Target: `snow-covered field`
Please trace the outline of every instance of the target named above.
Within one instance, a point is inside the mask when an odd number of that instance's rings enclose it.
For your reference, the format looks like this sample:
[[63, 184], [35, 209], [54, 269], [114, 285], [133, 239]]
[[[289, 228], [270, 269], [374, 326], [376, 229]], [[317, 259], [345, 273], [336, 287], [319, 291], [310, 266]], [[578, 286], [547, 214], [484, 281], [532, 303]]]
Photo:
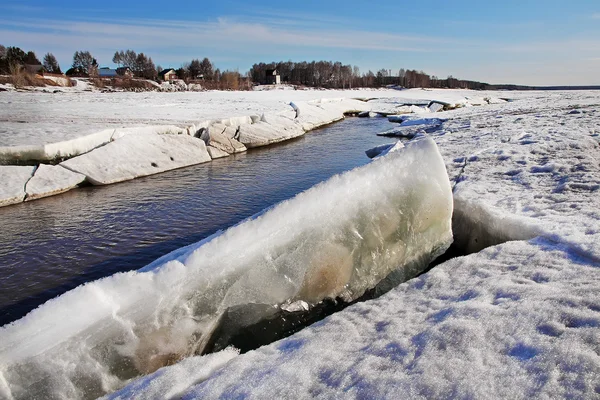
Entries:
[[481, 97], [499, 94], [480, 93], [469, 91], [433, 91], [416, 89], [403, 91], [393, 90], [286, 90], [235, 92], [221, 91], [171, 93], [151, 92], [137, 93], [123, 92], [111, 93], [89, 92], [48, 93], [10, 92], [0, 92], [0, 146], [30, 145], [45, 144], [67, 140], [108, 129], [153, 125], [178, 125], [184, 127], [206, 120], [240, 117], [268, 112], [289, 111], [289, 102], [339, 98], [396, 98], [387, 103], [389, 110], [402, 100], [426, 102], [432, 99], [454, 102], [464, 101], [465, 96], [476, 98], [476, 103], [481, 102]]
[[[453, 228], [456, 244], [473, 254], [447, 261], [423, 275], [400, 285], [379, 299], [354, 305], [288, 338], [239, 356], [233, 349], [202, 357], [194, 356], [132, 382], [112, 398], [498, 398], [600, 398], [600, 153], [600, 92], [511, 92], [501, 93], [411, 90], [402, 92], [349, 91], [350, 97], [387, 97], [376, 102], [378, 111], [392, 110], [403, 101], [392, 97], [455, 103], [478, 99], [508, 97], [515, 100], [434, 113], [441, 125], [421, 116], [411, 116], [405, 127], [423, 127], [436, 142], [443, 157], [453, 191], [454, 205]], [[21, 398], [36, 387], [58, 388], [71, 397], [88, 384], [96, 394], [120, 386], [118, 374], [97, 360], [115, 356], [81, 342], [120, 326], [125, 329], [115, 353], [140, 356], [132, 346], [162, 345], [148, 353], [169, 358], [182, 339], [167, 333], [164, 316], [156, 316], [155, 325], [160, 335], [140, 337], [133, 314], [144, 315], [178, 302], [173, 296], [127, 303], [144, 287], [165, 288], [182, 277], [179, 264], [158, 262], [145, 272], [112, 277], [76, 290], [46, 304], [20, 321], [0, 329], [0, 394]], [[145, 111], [131, 112], [152, 124], [186, 124], [203, 119], [249, 115], [264, 111], [285, 111], [290, 101], [298, 103], [314, 98], [349, 96], [340, 92], [287, 92], [257, 93], [214, 93], [214, 99], [226, 110], [220, 114], [217, 106], [189, 120], [178, 120], [184, 113], [159, 121], [166, 114]], [[194, 246], [173, 255], [184, 264], [198, 262], [204, 256], [217, 257], [211, 251], [219, 242], [186, 255]], [[406, 166], [415, 177], [431, 173], [431, 156], [423, 156], [421, 161]], [[193, 102], [194, 94], [147, 94], [151, 96], [190, 96], [187, 105], [189, 111], [209, 102], [211, 93], [201, 93], [205, 100]], [[256, 294], [264, 280], [249, 275], [243, 281], [244, 293]], [[370, 171], [407, 153], [401, 149], [373, 162]], [[316, 202], [295, 201], [290, 217], [309, 204], [319, 210], [324, 194]], [[217, 239], [239, 245], [235, 233], [245, 228], [241, 225]], [[351, 198], [378, 194], [374, 186], [361, 195], [362, 183]], [[194, 330], [197, 322], [177, 324], [177, 330]], [[332, 191], [344, 188], [344, 180], [328, 182]], [[325, 226], [341, 218], [326, 213], [322, 218]], [[83, 314], [70, 326], [63, 316]], [[29, 93], [31, 105], [47, 95]], [[293, 233], [299, 222], [282, 230]], [[13, 99], [27, 94], [3, 93]], [[53, 131], [52, 121], [46, 121], [49, 133]], [[85, 369], [95, 369], [93, 380]], [[132, 292], [123, 299], [115, 294]], [[86, 116], [82, 106], [78, 119]], [[14, 111], [26, 107], [25, 100]], [[112, 318], [112, 325], [100, 322]], [[74, 352], [62, 358], [56, 354]], [[87, 94], [92, 99], [102, 94]]]

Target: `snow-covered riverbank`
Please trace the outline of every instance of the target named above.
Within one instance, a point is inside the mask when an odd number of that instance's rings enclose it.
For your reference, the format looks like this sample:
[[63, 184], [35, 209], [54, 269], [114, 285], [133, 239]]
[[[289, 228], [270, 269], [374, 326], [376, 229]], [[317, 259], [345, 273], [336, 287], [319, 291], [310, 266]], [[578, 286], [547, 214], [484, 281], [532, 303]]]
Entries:
[[[80, 93], [60, 93], [57, 98], [40, 99], [41, 93], [8, 93], [6, 107], [0, 115], [5, 130], [0, 132], [1, 143], [18, 143], [11, 146], [0, 146], [0, 188], [0, 206], [18, 203], [65, 192], [85, 182], [96, 185], [106, 185], [209, 161], [245, 151], [249, 148], [264, 146], [299, 137], [309, 131], [344, 118], [345, 113], [369, 113], [374, 116], [389, 114], [430, 113], [443, 107], [439, 102], [430, 108], [426, 105], [433, 100], [441, 101], [449, 107], [479, 105], [504, 101], [494, 98], [484, 98], [471, 92], [446, 92], [406, 91], [403, 98], [384, 97], [400, 92], [388, 89], [387, 91], [325, 91], [327, 97], [308, 101], [301, 99], [321, 91], [299, 92], [299, 98], [278, 105], [282, 91], [260, 92], [237, 92], [238, 102], [246, 105], [242, 116], [227, 92], [214, 92], [214, 98], [197, 94], [195, 99], [199, 103], [163, 103], [180, 98], [190, 101], [190, 96], [170, 94], [173, 98], [162, 97], [160, 93], [136, 94], [143, 99], [150, 98], [150, 105], [144, 106], [138, 105], [113, 128], [106, 128], [116, 123], [105, 120], [101, 130], [85, 134], [88, 124], [100, 115], [105, 117], [110, 110], [81, 108]], [[83, 98], [87, 101], [113, 99], [110, 105], [117, 110], [127, 109], [137, 99], [130, 94], [120, 93], [107, 94], [85, 93]], [[56, 127], [54, 118], [74, 109], [80, 109], [78, 117]], [[170, 125], [151, 125], [133, 126], [141, 120], [153, 124], [168, 121]], [[203, 119], [215, 112], [220, 106], [221, 119]], [[351, 98], [332, 98], [331, 95], [362, 95], [359, 100]], [[276, 110], [260, 113], [255, 112], [271, 105]], [[32, 97], [26, 102], [14, 102], [24, 95]], [[383, 99], [371, 99], [372, 94], [383, 94]], [[78, 130], [81, 123], [86, 123], [86, 128]], [[59, 137], [61, 141], [45, 143]], [[66, 103], [64, 98], [71, 99], [71, 103]], [[195, 114], [197, 119], [190, 122]], [[419, 106], [413, 103], [425, 103]]]

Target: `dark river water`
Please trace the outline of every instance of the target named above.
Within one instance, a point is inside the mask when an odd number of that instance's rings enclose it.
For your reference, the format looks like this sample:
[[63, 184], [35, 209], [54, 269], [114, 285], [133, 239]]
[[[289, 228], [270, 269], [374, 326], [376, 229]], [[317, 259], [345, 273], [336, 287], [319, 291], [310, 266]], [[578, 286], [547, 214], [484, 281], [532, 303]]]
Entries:
[[124, 271], [139, 269], [164, 254], [183, 246], [199, 241], [220, 229], [224, 229], [276, 203], [288, 198], [333, 175], [370, 162], [363, 151], [380, 144], [391, 143], [394, 139], [378, 137], [376, 133], [389, 129], [390, 123], [385, 119], [349, 119], [309, 133], [298, 139], [199, 165], [109, 186], [80, 188], [61, 195], [0, 209], [0, 326], [20, 318], [41, 304], [83, 283]]

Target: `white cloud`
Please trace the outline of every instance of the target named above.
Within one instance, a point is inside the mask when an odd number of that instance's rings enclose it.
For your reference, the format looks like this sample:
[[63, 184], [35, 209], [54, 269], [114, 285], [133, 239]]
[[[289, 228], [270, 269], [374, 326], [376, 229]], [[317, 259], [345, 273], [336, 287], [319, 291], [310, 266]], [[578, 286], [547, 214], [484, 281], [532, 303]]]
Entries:
[[353, 30], [305, 29], [301, 26], [273, 25], [240, 21], [235, 19], [221, 18], [215, 21], [200, 22], [151, 20], [91, 21], [27, 20], [21, 21], [0, 20], [0, 25], [4, 26], [2, 33], [5, 41], [15, 40], [31, 42], [35, 41], [54, 42], [65, 40], [70, 43], [72, 36], [76, 37], [81, 46], [112, 46], [118, 48], [137, 46], [148, 47], [157, 47], [173, 45], [180, 47], [204, 47], [225, 46], [229, 47], [279, 45], [302, 47], [316, 47], [420, 52], [440, 50], [448, 43], [447, 39]]

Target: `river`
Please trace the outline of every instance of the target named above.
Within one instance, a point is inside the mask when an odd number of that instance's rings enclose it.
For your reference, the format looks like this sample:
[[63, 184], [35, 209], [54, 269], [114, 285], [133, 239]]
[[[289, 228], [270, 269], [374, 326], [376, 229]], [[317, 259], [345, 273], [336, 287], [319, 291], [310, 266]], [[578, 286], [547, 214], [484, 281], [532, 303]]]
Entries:
[[20, 318], [44, 302], [84, 283], [120, 272], [138, 269], [170, 251], [201, 240], [220, 229], [224, 229], [274, 204], [291, 197], [332, 176], [370, 162], [363, 151], [378, 145], [395, 141], [374, 135], [389, 128], [391, 124], [385, 119], [349, 119], [309, 133], [302, 137], [285, 143], [257, 149], [207, 163], [104, 187], [83, 187], [58, 196], [21, 204], [0, 208], [1, 233], [0, 240], [0, 326]]

